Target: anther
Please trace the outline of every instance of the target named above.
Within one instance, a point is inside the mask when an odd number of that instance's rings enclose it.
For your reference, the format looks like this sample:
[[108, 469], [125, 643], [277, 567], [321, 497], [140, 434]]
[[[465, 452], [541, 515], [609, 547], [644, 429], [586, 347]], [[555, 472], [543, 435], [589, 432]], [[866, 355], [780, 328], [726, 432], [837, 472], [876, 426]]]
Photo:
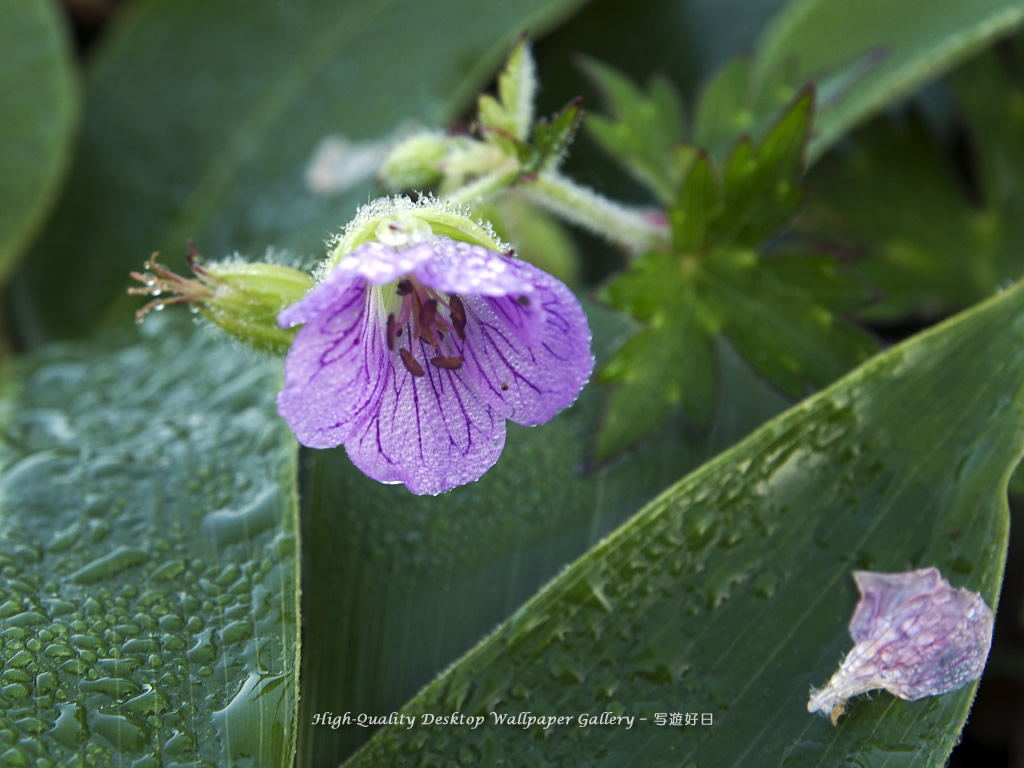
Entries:
[[393, 350], [396, 336], [396, 326], [394, 314], [393, 313], [388, 315], [387, 319], [386, 334], [387, 345], [389, 350]]
[[400, 357], [404, 365], [408, 372], [415, 376], [421, 377], [425, 375], [425, 372], [419, 362], [414, 359], [412, 355], [405, 347], [399, 349]]
[[525, 295], [521, 295], [516, 299], [516, 303], [522, 306], [529, 306], [530, 302], [529, 297]]
[[403, 279], [398, 282], [397, 287], [397, 294], [401, 296], [405, 296], [410, 294], [414, 291], [411, 282], [407, 279]]
[[450, 370], [457, 370], [462, 367], [464, 361], [462, 357], [456, 356], [439, 356], [431, 359], [430, 363], [439, 368]]

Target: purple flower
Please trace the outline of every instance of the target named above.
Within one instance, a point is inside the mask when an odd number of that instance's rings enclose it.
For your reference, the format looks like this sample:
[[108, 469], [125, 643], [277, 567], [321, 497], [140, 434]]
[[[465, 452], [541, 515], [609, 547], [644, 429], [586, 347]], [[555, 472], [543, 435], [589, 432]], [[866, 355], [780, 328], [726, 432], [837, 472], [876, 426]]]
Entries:
[[436, 494], [477, 479], [496, 462], [505, 442], [505, 419], [527, 426], [542, 424], [575, 400], [593, 370], [589, 330], [583, 310], [567, 286], [526, 262], [471, 244], [432, 234], [424, 241], [392, 247], [376, 241], [357, 246], [312, 291], [277, 317], [282, 328], [304, 323], [286, 358], [284, 388], [278, 398], [278, 410], [302, 444], [319, 449], [344, 445], [351, 460], [364, 473], [383, 483], [403, 483], [415, 494]]
[[911, 701], [957, 689], [981, 676], [988, 655], [994, 621], [992, 611], [979, 594], [951, 587], [935, 567], [900, 573], [853, 572], [862, 596], [849, 626], [855, 645], [824, 689], [812, 692], [807, 710], [831, 714], [833, 725], [843, 712], [847, 698], [873, 689], [882, 688], [905, 700]]

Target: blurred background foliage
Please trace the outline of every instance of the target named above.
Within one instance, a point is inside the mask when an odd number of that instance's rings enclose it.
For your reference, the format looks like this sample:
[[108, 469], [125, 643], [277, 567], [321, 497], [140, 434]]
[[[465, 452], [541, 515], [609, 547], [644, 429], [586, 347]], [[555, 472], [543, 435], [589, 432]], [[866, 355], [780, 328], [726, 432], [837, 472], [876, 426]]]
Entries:
[[[1021, 274], [1024, 257], [1021, 204], [1024, 47], [1019, 36], [1007, 36], [1024, 12], [1020, 3], [993, 3], [985, 24], [972, 25], [969, 4], [906, 4], [901, 13], [929, 24], [899, 23], [866, 2], [863, 27], [836, 26], [825, 1], [772, 27], [786, 0], [653, 0], [627, 12], [614, 0], [519, 1], [486, 7], [450, 0], [428, 10], [297, 0], [291, 4], [144, 0], [64, 0], [63, 4], [2, 0], [4, 55], [24, 66], [0, 72], [0, 92], [25, 99], [7, 99], [0, 157], [0, 281], [7, 277], [0, 322], [7, 402], [30, 403], [20, 392], [38, 366], [49, 381], [79, 352], [52, 357], [54, 340], [89, 337], [91, 355], [127, 356], [129, 365], [158, 365], [137, 353], [117, 351], [130, 340], [103, 329], [124, 328], [135, 304], [124, 296], [127, 273], [157, 249], [176, 267], [188, 236], [214, 259], [238, 251], [260, 259], [269, 247], [288, 253], [275, 258], [308, 265], [322, 254], [322, 241], [375, 191], [371, 171], [356, 172], [350, 185], [327, 195], [311, 193], [305, 172], [324, 137], [342, 135], [351, 151], [373, 154], [409, 125], [466, 128], [474, 94], [487, 85], [513, 38], [525, 28], [535, 40], [541, 87], [537, 114], [551, 115], [579, 94], [588, 113], [606, 112], [606, 101], [583, 65], [583, 56], [614, 67], [639, 85], [658, 75], [677, 88], [686, 120], [692, 121], [715, 73], [761, 44], [777, 67], [761, 80], [799, 86], [810, 73], [833, 87], [817, 91], [828, 130], [815, 135], [804, 203], [785, 234], [816, 247], [862, 277], [873, 298], [847, 310], [881, 345], [893, 344], [1001, 290]], [[315, 711], [387, 712], [399, 707], [560, 571], [662, 490], [791, 405], [794, 398], [765, 383], [721, 336], [715, 343], [718, 402], [701, 425], [672, 410], [663, 428], [605, 467], [579, 472], [605, 414], [605, 389], [591, 386], [576, 408], [542, 431], [511, 430], [503, 462], [479, 484], [442, 497], [443, 507], [372, 483], [352, 469], [341, 451], [300, 455], [301, 510], [287, 491], [276, 501], [285, 515], [301, 511], [304, 636], [297, 736], [298, 765], [336, 765], [370, 737], [366, 729], [311, 728]], [[989, 671], [952, 765], [1011, 764], [1021, 759], [1024, 604], [1020, 590], [1024, 538], [1013, 536]], [[537, 252], [552, 246], [585, 297], [626, 265], [623, 254], [587, 234], [557, 230], [538, 236]], [[653, 196], [582, 130], [564, 167], [575, 178], [621, 200], [651, 205]], [[882, 19], [887, 35], [913, 30], [888, 44], [889, 58], [854, 60], [850, 80], [835, 76], [838, 28], [854, 49]], [[587, 304], [601, 361], [636, 330], [636, 325], [592, 301]], [[232, 478], [232, 468], [219, 465], [194, 493], [213, 515], [227, 507], [226, 488], [239, 481], [252, 501], [260, 496], [257, 478]], [[27, 508], [5, 520], [5, 543], [58, 521], [26, 518]], [[223, 369], [264, 370], [265, 363], [234, 347], [223, 350]], [[88, 723], [95, 731], [146, 754], [121, 727]], [[170, 345], [167, 355], [177, 366], [204, 366], [198, 353]], [[257, 685], [251, 711], [233, 715], [245, 723], [268, 712]], [[200, 653], [182, 663], [180, 685], [205, 667]], [[872, 73], [891, 78], [876, 92], [854, 90]], [[424, 29], [458, 29], [441, 51]], [[256, 553], [242, 552], [239, 571], [262, 573]], [[35, 452], [73, 450], [46, 440], [28, 443]], [[35, 408], [50, 412], [74, 392], [61, 392]], [[275, 648], [294, 642], [287, 621], [284, 636], [267, 630]], [[221, 713], [241, 692], [233, 689], [210, 704]], [[787, 44], [809, 52], [802, 63], [786, 59]], [[156, 387], [137, 410], [163, 407]], [[128, 719], [159, 715], [138, 702]], [[806, 35], [830, 30], [811, 52]], [[16, 369], [11, 354], [40, 356]], [[6, 663], [22, 649], [7, 636]], [[232, 622], [210, 618], [218, 638]], [[206, 627], [185, 635], [196, 649]], [[263, 754], [287, 752], [280, 739]], [[259, 434], [268, 445], [288, 434]], [[180, 335], [184, 323], [158, 327]], [[283, 545], [278, 556], [298, 565]]]

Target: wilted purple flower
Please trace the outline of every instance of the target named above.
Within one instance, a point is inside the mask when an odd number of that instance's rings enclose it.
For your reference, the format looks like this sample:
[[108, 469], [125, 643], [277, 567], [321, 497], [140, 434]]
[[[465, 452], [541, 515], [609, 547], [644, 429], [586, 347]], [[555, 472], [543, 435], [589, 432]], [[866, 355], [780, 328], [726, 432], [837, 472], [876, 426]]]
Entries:
[[847, 698], [881, 687], [903, 699], [910, 701], [954, 690], [981, 676], [988, 654], [994, 622], [992, 611], [979, 594], [951, 587], [935, 567], [892, 574], [858, 571], [853, 574], [862, 596], [850, 624], [850, 632], [856, 644], [823, 690], [812, 692], [807, 711], [830, 713], [833, 725], [843, 712]]
[[477, 479], [497, 461], [505, 442], [505, 419], [528, 426], [544, 423], [575, 400], [593, 369], [588, 322], [578, 302], [566, 285], [524, 261], [471, 244], [432, 234], [422, 241], [392, 247], [373, 240], [357, 247], [299, 302], [281, 312], [277, 320], [282, 327], [304, 324], [287, 355], [284, 387], [278, 398], [278, 410], [302, 444], [319, 449], [343, 445], [354, 464], [371, 477], [385, 483], [403, 483], [415, 494], [436, 494]]

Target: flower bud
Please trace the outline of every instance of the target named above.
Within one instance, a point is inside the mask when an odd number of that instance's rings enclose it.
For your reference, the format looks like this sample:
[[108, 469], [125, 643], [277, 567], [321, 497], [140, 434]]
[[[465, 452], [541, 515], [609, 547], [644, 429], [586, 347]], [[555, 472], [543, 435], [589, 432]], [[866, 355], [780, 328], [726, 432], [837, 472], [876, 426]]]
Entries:
[[378, 175], [384, 185], [394, 190], [431, 187], [442, 178], [442, 162], [447, 152], [448, 138], [435, 133], [423, 133], [411, 137], [398, 144], [391, 152], [380, 168]]
[[301, 299], [313, 285], [312, 278], [304, 272], [277, 264], [249, 263], [236, 259], [220, 263], [206, 263], [191, 244], [187, 259], [195, 277], [189, 278], [178, 275], [157, 263], [155, 254], [145, 263], [146, 273], [131, 272], [131, 276], [143, 284], [129, 289], [130, 294], [156, 296], [136, 313], [136, 321], [141, 323], [148, 312], [162, 309], [167, 305], [187, 304], [230, 335], [256, 348], [279, 354], [285, 353], [293, 341], [294, 331], [279, 328], [275, 317], [281, 309]]

